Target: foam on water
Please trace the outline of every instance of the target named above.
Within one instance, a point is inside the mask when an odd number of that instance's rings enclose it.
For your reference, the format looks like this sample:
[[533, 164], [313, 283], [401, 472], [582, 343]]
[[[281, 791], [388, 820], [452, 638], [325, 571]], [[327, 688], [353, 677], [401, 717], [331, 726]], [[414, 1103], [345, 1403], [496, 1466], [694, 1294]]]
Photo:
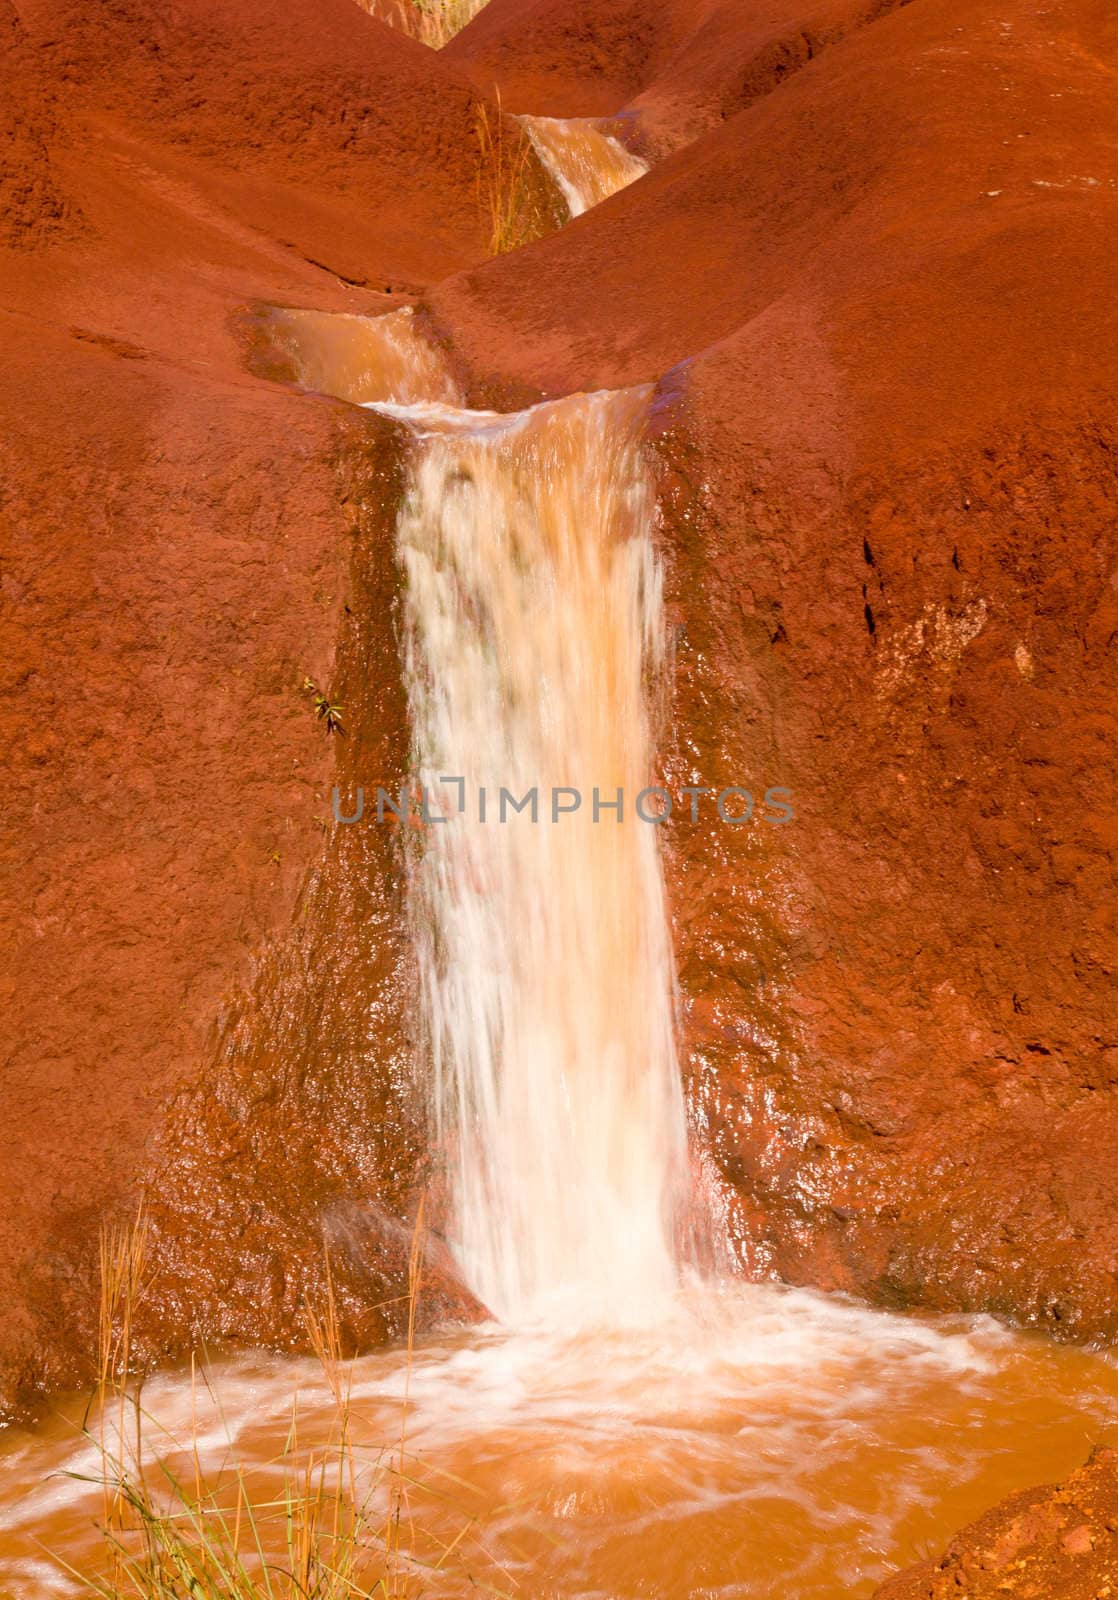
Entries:
[[[352, 352], [293, 312], [285, 328], [305, 382], [357, 398], [408, 425], [413, 439], [397, 533], [415, 782], [452, 804], [449, 820], [423, 829], [409, 864], [409, 909], [421, 973], [434, 1150], [448, 1172], [451, 1243], [466, 1279], [501, 1320], [359, 1359], [346, 1367], [362, 1494], [387, 1507], [386, 1443], [405, 1438], [393, 1482], [407, 1481], [414, 1591], [454, 1600], [487, 1588], [550, 1600], [638, 1600], [651, 1594], [754, 1600], [852, 1600], [1007, 1492], [1067, 1472], [1118, 1417], [1118, 1374], [1109, 1360], [975, 1320], [895, 1317], [802, 1290], [701, 1280], [679, 1247], [690, 1199], [683, 1104], [673, 1036], [674, 979], [656, 828], [613, 815], [478, 817], [475, 796], [565, 785], [632, 797], [652, 779], [654, 738], [646, 691], [664, 650], [654, 497], [640, 444], [646, 392], [573, 396], [511, 416], [464, 410], [457, 387], [409, 313], [359, 319]], [[335, 1395], [317, 1364], [249, 1354], [217, 1365], [205, 1384], [168, 1372], [144, 1386], [147, 1452], [219, 1480], [230, 1457], [267, 1492], [293, 1467], [289, 1427], [296, 1395], [301, 1457], [337, 1434]], [[75, 1403], [29, 1434], [10, 1429], [0, 1446], [0, 1592], [24, 1600], [75, 1587], [42, 1553], [42, 1544], [84, 1571], [97, 1567], [102, 1460]], [[463, 782], [467, 809], [456, 814], [447, 777]], [[90, 1424], [112, 1444], [116, 1412]]]
[[[741, 1284], [714, 1289], [691, 1284], [672, 1298], [659, 1325], [567, 1334], [545, 1321], [511, 1330], [496, 1324], [431, 1339], [412, 1352], [384, 1351], [352, 1363], [350, 1389], [363, 1492], [384, 1499], [383, 1456], [406, 1411], [407, 1464], [417, 1560], [468, 1529], [468, 1562], [432, 1591], [449, 1598], [474, 1593], [478, 1581], [543, 1596], [630, 1599], [650, 1592], [820, 1600], [868, 1594], [893, 1559], [908, 1560], [1002, 1494], [1069, 1469], [1118, 1417], [1118, 1374], [1105, 1358], [1008, 1331], [987, 1319], [915, 1319], [876, 1312], [807, 1291]], [[208, 1474], [231, 1454], [264, 1489], [278, 1484], [295, 1391], [304, 1448], [328, 1439], [337, 1417], [330, 1389], [316, 1363], [245, 1355], [215, 1369], [211, 1390], [165, 1374], [144, 1389], [149, 1441], [185, 1462], [192, 1434]], [[20, 1445], [12, 1438], [0, 1479], [0, 1583], [20, 1600], [47, 1592], [42, 1571], [20, 1573], [36, 1557], [28, 1535], [49, 1530], [49, 1544], [80, 1563], [101, 1501], [97, 1485], [43, 1474], [53, 1469], [98, 1475], [98, 1453], [59, 1421]]]

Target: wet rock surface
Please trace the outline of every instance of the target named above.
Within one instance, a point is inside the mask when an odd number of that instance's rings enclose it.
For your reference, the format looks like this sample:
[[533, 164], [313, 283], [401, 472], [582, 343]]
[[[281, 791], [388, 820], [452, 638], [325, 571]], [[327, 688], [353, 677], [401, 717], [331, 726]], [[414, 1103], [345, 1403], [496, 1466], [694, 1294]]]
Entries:
[[[404, 1137], [385, 1103], [387, 1075], [399, 1065], [400, 945], [380, 864], [365, 881], [328, 838], [338, 748], [351, 760], [401, 735], [399, 678], [386, 585], [395, 584], [390, 538], [395, 451], [360, 413], [249, 375], [252, 307], [262, 301], [362, 312], [395, 305], [394, 292], [483, 256], [471, 143], [476, 95], [423, 50], [342, 0], [264, 9], [199, 1], [173, 10], [26, 5], [5, 14], [4, 114], [19, 137], [5, 143], [0, 278], [5, 343], [0, 558], [5, 796], [0, 844], [5, 1157], [0, 1187], [0, 1393], [9, 1404], [85, 1378], [97, 1321], [97, 1233], [103, 1219], [129, 1216], [146, 1186], [153, 1222], [151, 1350], [175, 1350], [191, 1337], [298, 1338], [300, 1294], [322, 1274], [324, 1233], [334, 1233], [337, 1274], [353, 1276], [335, 1220], [339, 1193], [409, 1227]], [[399, 1294], [409, 1249], [393, 1243], [353, 1301], [353, 1332], [384, 1332], [380, 1302]], [[347, 706], [346, 737], [329, 739], [302, 684], [308, 677]], [[284, 998], [292, 1005], [280, 1068], [276, 1027]], [[376, 1061], [367, 1072], [371, 1019], [377, 1019]]]
[[1106, 1600], [1118, 1590], [1118, 1451], [1099, 1448], [1086, 1464], [1060, 1485], [1027, 1490], [1009, 1499], [960, 1533], [940, 1560], [930, 1560], [892, 1579], [878, 1591], [875, 1600], [949, 1600], [965, 1595], [971, 1600], [1007, 1595], [1022, 1600]]
[[[1112, 848], [1115, 583], [1114, 324], [1098, 270], [1118, 197], [1112, 152], [1114, 23], [1095, 6], [967, 6], [919, 1], [868, 17], [574, 226], [524, 252], [443, 281], [431, 295], [436, 314], [478, 374], [515, 396], [660, 378], [656, 416], [677, 676], [662, 749], [674, 782], [787, 786], [796, 798], [793, 824], [720, 829], [712, 814], [665, 828], [693, 1110], [742, 1263], [751, 1269], [867, 1295], [880, 1304], [983, 1310], [1073, 1336], [1113, 1333], [1118, 1236], [1109, 1184], [1096, 1156], [1115, 1134]], [[663, 64], [647, 58], [635, 107], [657, 97]], [[540, 47], [526, 27], [525, 61], [540, 74]], [[517, 55], [511, 5], [500, 59]]]
[[[1074, 1336], [1114, 1332], [1118, 1202], [1105, 1157], [1118, 1133], [1113, 905], [1118, 345], [1109, 265], [1118, 195], [1115, 20], [1102, 4], [715, 5], [497, 0], [438, 57], [342, 0], [192, 0], [167, 17], [134, 1], [96, 15], [38, 0], [0, 13], [12, 138], [1, 174], [0, 291], [8, 342], [0, 579], [4, 601], [0, 725], [11, 765], [2, 843], [6, 1068], [0, 1102], [8, 1143], [0, 1215], [0, 1380], [8, 1399], [81, 1377], [95, 1322], [95, 1231], [149, 1191], [157, 1269], [148, 1338], [157, 1351], [197, 1338], [293, 1342], [329, 1242], [354, 1343], [397, 1331], [381, 1304], [402, 1290], [422, 1169], [394, 841], [332, 829], [332, 782], [391, 777], [405, 761], [391, 537], [399, 448], [384, 424], [286, 386], [250, 353], [245, 309], [264, 302], [368, 313], [420, 298], [482, 399], [510, 405], [580, 388], [658, 382], [654, 416], [674, 653], [660, 743], [669, 782], [789, 788], [797, 815], [785, 828], [675, 819], [665, 832], [695, 1138], [738, 1265], [896, 1305], [984, 1310]], [[558, 234], [491, 263], [476, 198], [474, 104], [496, 86], [512, 110], [609, 116], [657, 168]], [[348, 708], [346, 738], [326, 737], [301, 686], [310, 677]], [[437, 1304], [470, 1312], [434, 1246]]]

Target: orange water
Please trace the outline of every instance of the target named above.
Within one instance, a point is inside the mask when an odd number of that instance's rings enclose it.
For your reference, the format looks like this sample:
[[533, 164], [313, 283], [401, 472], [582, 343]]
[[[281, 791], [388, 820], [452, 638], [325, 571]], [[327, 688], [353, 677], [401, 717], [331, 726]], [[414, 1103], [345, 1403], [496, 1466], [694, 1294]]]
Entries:
[[[399, 1350], [362, 1358], [350, 1370], [362, 1476], [358, 1492], [378, 1515], [387, 1509], [390, 1463], [406, 1413], [405, 1542], [416, 1564], [405, 1569], [406, 1594], [457, 1598], [487, 1590], [545, 1600], [633, 1600], [647, 1596], [820, 1600], [867, 1596], [890, 1571], [940, 1549], [951, 1532], [1006, 1493], [1066, 1474], [1118, 1419], [1118, 1372], [1110, 1358], [1004, 1330], [988, 1320], [895, 1318], [803, 1291], [739, 1285], [720, 1291], [694, 1291], [658, 1324], [614, 1332], [482, 1329], [451, 1334], [416, 1349], [410, 1364]], [[321, 1372], [311, 1363], [247, 1356], [218, 1366], [211, 1379], [219, 1405], [179, 1374], [152, 1379], [145, 1389], [149, 1451], [168, 1453], [194, 1435], [208, 1474], [232, 1458], [247, 1465], [261, 1493], [279, 1486], [293, 1394], [298, 1387], [301, 1449], [328, 1438], [336, 1413]], [[9, 1432], [0, 1459], [0, 1591], [16, 1600], [74, 1591], [39, 1545], [86, 1571], [97, 1567], [99, 1492], [59, 1472], [98, 1473], [97, 1452], [75, 1438], [81, 1409], [69, 1405], [32, 1433]], [[443, 1569], [430, 1566], [456, 1540]]]
[[423, 1063], [438, 1149], [446, 1152], [451, 1246], [470, 1290], [506, 1324], [520, 1325], [560, 1291], [602, 1322], [631, 1322], [638, 1305], [660, 1306], [676, 1281], [676, 1224], [689, 1213], [686, 1119], [674, 1039], [674, 973], [656, 827], [634, 814], [637, 797], [653, 780], [652, 727], [645, 685], [665, 656], [660, 577], [653, 536], [656, 499], [640, 443], [649, 392], [639, 389], [570, 396], [508, 416], [437, 405], [382, 407], [415, 431], [396, 536], [404, 583], [402, 634], [415, 778], [447, 819], [426, 829], [407, 886], [426, 1045]]
[[460, 403], [459, 390], [442, 355], [423, 336], [410, 307], [374, 317], [296, 308], [272, 307], [266, 321], [276, 350], [292, 358], [301, 386], [360, 404], [376, 401]]
[[560, 190], [572, 219], [577, 217], [644, 175], [648, 169], [647, 164], [591, 119], [569, 119], [523, 116], [518, 119], [525, 128], [540, 159]]
[[[986, 1320], [898, 1318], [804, 1292], [737, 1283], [672, 1290], [656, 1228], [675, 1152], [670, 1039], [663, 1039], [671, 972], [651, 833], [505, 831], [504, 857], [465, 824], [440, 831], [418, 869], [432, 878], [414, 913], [437, 930], [425, 1000], [435, 1056], [465, 1110], [453, 1238], [465, 1271], [510, 1321], [359, 1359], [348, 1371], [360, 1472], [355, 1492], [379, 1527], [403, 1488], [404, 1582], [391, 1592], [447, 1600], [489, 1592], [549, 1600], [849, 1600], [868, 1596], [888, 1572], [940, 1549], [954, 1529], [1012, 1490], [1064, 1476], [1118, 1420], [1118, 1372], [1110, 1358], [1009, 1332]], [[419, 769], [523, 786], [552, 781], [568, 748], [580, 757], [561, 782], [637, 784], [650, 756], [650, 722], [640, 703], [644, 658], [660, 632], [651, 501], [637, 453], [634, 396], [573, 397], [513, 418], [461, 412], [454, 385], [406, 312], [376, 320], [289, 313], [280, 326], [307, 384], [386, 408], [415, 430], [397, 546], [408, 571], [409, 688]], [[323, 1373], [311, 1363], [250, 1356], [220, 1363], [201, 1393], [180, 1373], [153, 1378], [143, 1391], [148, 1472], [161, 1457], [220, 1485], [238, 1462], [260, 1498], [273, 1500], [300, 1455], [331, 1439], [338, 1413]], [[99, 1452], [80, 1437], [80, 1402], [0, 1446], [0, 1594], [21, 1600], [74, 1590], [57, 1561], [93, 1573], [101, 1562]], [[478, 897], [498, 888], [513, 932], [538, 921], [531, 936], [506, 945]], [[605, 908], [617, 919], [606, 946], [581, 933]], [[529, 1025], [541, 1017], [563, 1049], [541, 1049]], [[297, 1393], [299, 1452], [284, 1454]], [[371, 1537], [370, 1574], [382, 1558]]]

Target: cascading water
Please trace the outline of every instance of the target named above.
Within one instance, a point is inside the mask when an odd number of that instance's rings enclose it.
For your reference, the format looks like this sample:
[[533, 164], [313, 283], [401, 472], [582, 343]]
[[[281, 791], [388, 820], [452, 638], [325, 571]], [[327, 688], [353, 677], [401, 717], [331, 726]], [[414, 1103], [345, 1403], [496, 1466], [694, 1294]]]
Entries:
[[572, 220], [648, 172], [648, 165], [590, 119], [563, 119], [522, 115], [518, 120], [525, 129], [540, 160], [562, 192]]
[[[1105, 1356], [1003, 1329], [986, 1319], [901, 1318], [771, 1284], [677, 1282], [674, 1229], [687, 1200], [683, 1113], [672, 1038], [672, 964], [654, 826], [637, 820], [630, 804], [650, 780], [652, 734], [645, 690], [662, 650], [652, 493], [639, 450], [644, 391], [574, 396], [512, 416], [465, 411], [453, 379], [408, 312], [321, 326], [310, 312], [277, 314], [305, 381], [405, 420], [414, 440], [398, 527], [416, 777], [431, 821], [411, 830], [410, 894], [433, 1079], [434, 1129], [449, 1168], [454, 1244], [470, 1283], [502, 1321], [336, 1366], [253, 1354], [218, 1363], [201, 1393], [181, 1373], [158, 1376], [143, 1391], [150, 1479], [167, 1489], [156, 1455], [187, 1480], [229, 1484], [229, 1455], [260, 1502], [279, 1508], [276, 1559], [282, 1565], [291, 1468], [304, 1483], [337, 1440], [340, 1392], [353, 1459], [345, 1490], [390, 1528], [400, 1581], [380, 1586], [385, 1552], [370, 1521], [368, 1592], [422, 1593], [460, 1600], [486, 1589], [572, 1600], [696, 1594], [724, 1600], [866, 1600], [893, 1560], [906, 1562], [1008, 1492], [1067, 1472], [1118, 1414], [1118, 1371]], [[8, 1431], [0, 1455], [0, 1593], [24, 1600], [82, 1592], [42, 1546], [85, 1573], [102, 1570], [103, 1463], [84, 1401], [28, 1432]], [[384, 1472], [386, 1439], [400, 1438], [398, 1475], [407, 1487], [406, 1550]], [[131, 1461], [137, 1420], [125, 1407], [100, 1422]], [[553, 789], [579, 788], [582, 808], [551, 822]], [[623, 790], [624, 817], [603, 808]]]
[[409, 426], [415, 440], [398, 527], [398, 554], [405, 574], [406, 673], [417, 782], [431, 816], [410, 875], [410, 910], [420, 969], [435, 1138], [449, 1161], [453, 1242], [464, 1276], [481, 1301], [505, 1322], [534, 1318], [559, 1301], [563, 1320], [632, 1321], [662, 1313], [676, 1283], [675, 1238], [685, 1201], [686, 1134], [673, 1027], [674, 979], [655, 824], [636, 816], [636, 799], [651, 781], [652, 748], [645, 688], [662, 657], [661, 576], [653, 545], [654, 497], [640, 442], [648, 390], [578, 395], [509, 415], [467, 410], [448, 369], [406, 309], [374, 320], [285, 311], [278, 331], [308, 387], [336, 387]]
[[417, 332], [413, 310], [406, 307], [376, 318], [345, 313], [327, 313], [303, 308], [273, 308], [267, 318], [274, 347], [291, 361], [303, 388], [343, 397], [357, 404], [388, 402], [461, 403], [458, 387], [440, 353]]
[[580, 395], [512, 417], [436, 408], [410, 414], [421, 436], [399, 523], [399, 550], [406, 571], [407, 671], [419, 784], [451, 814], [429, 828], [413, 880], [412, 905], [432, 1059], [438, 1135], [450, 1153], [456, 1249], [469, 1284], [503, 1321], [523, 1319], [559, 1297], [566, 1317], [633, 1318], [662, 1309], [675, 1284], [673, 1237], [686, 1163], [683, 1107], [673, 1041], [673, 976], [655, 825], [635, 817], [634, 800], [651, 781], [651, 746], [644, 683], [661, 652], [661, 581], [651, 536], [654, 501], [639, 443], [646, 393]]

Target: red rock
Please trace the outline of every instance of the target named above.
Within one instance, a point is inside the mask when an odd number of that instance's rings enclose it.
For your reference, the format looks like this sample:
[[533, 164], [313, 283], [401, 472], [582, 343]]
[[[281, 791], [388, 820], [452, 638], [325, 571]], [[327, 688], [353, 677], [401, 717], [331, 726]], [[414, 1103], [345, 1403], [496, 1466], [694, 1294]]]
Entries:
[[[351, 714], [351, 745], [400, 735], [398, 676], [385, 603], [370, 598], [371, 583], [391, 584], [391, 451], [333, 402], [304, 398], [247, 373], [243, 308], [261, 299], [355, 311], [393, 303], [338, 276], [381, 287], [421, 282], [482, 255], [472, 156], [474, 94], [426, 51], [338, 0], [256, 7], [190, 0], [174, 7], [25, 5], [3, 13], [3, 114], [20, 134], [0, 166], [0, 290], [5, 336], [0, 515], [0, 733], [7, 756], [0, 865], [5, 1063], [0, 1092], [6, 1152], [0, 1187], [0, 1398], [80, 1378], [95, 1328], [97, 1231], [102, 1217], [130, 1214], [140, 1183], [154, 1174], [152, 1338], [171, 1349], [195, 1332], [288, 1341], [299, 1334], [298, 1302], [322, 1276], [324, 1226], [341, 1199], [407, 1215], [418, 1178], [383, 1103], [400, 1048], [386, 1020], [376, 1065], [359, 1071], [355, 1052], [401, 982], [395, 937], [349, 939], [306, 908], [338, 905], [340, 862], [322, 854], [335, 756], [299, 686], [307, 674], [339, 691]], [[382, 1335], [385, 1280], [397, 1291], [404, 1258], [386, 1244], [375, 1271], [335, 1250], [353, 1328]], [[268, 1054], [276, 1004], [264, 973], [316, 996], [280, 1062]], [[343, 908], [372, 932], [391, 925], [382, 872], [355, 888]], [[341, 1018], [324, 988], [344, 970], [349, 984]], [[377, 522], [354, 499], [371, 483], [385, 508]], [[352, 620], [378, 616], [376, 639]], [[367, 661], [383, 664], [364, 689]]]
[[669, 773], [790, 786], [798, 819], [784, 831], [669, 832], [678, 959], [687, 1014], [747, 1019], [749, 1042], [695, 1029], [689, 1078], [742, 1216], [740, 1253], [796, 1280], [862, 1291], [885, 1303], [985, 1309], [1068, 1333], [1113, 1332], [1118, 1216], [1097, 1155], [1115, 1139], [1112, 853], [1116, 590], [1114, 405], [1118, 341], [1105, 261], [1118, 202], [1110, 13], [1070, 0], [1052, 10], [935, 0], [903, 7], [836, 43], [769, 94], [558, 235], [437, 286], [437, 317], [492, 393], [519, 395], [661, 378], [657, 428], [671, 500], [665, 532], [678, 670]]
[[[1113, 909], [1118, 347], [1110, 261], [1118, 191], [1113, 73], [1118, 25], [1101, 0], [919, 0], [902, 7], [701, 4], [699, 0], [498, 0], [438, 58], [341, 0], [187, 0], [173, 7], [24, 0], [0, 14], [7, 132], [0, 286], [6, 332], [0, 732], [11, 764], [0, 859], [9, 1055], [0, 1095], [8, 1152], [0, 1195], [0, 1378], [6, 1395], [77, 1377], [91, 1341], [95, 1229], [149, 1184], [157, 1283], [147, 1320], [154, 1350], [195, 1337], [292, 1341], [331, 1244], [350, 1336], [364, 1342], [394, 1331], [376, 1304], [401, 1278], [425, 1167], [404, 1079], [410, 990], [394, 857], [320, 832], [333, 775], [401, 769], [405, 735], [393, 636], [391, 526], [399, 460], [388, 428], [248, 371], [259, 301], [372, 310], [388, 288], [422, 291], [482, 395], [505, 399], [653, 379], [676, 677], [665, 772], [792, 789], [797, 819], [786, 828], [666, 830], [689, 1080], [747, 1266], [897, 1304], [983, 1309], [1073, 1335], [1114, 1331], [1118, 1204], [1104, 1156], [1117, 1135]], [[553, 237], [485, 264], [474, 186], [474, 97], [494, 81], [517, 110], [632, 114], [633, 136], [667, 155], [650, 175]], [[351, 733], [328, 745], [298, 687], [308, 675], [344, 700]], [[437, 1258], [438, 1304], [472, 1309]]]
[[1061, 1542], [1063, 1550], [1070, 1555], [1081, 1555], [1090, 1553], [1093, 1547], [1093, 1537], [1091, 1529], [1088, 1524], [1084, 1524], [1065, 1535]]
[[746, 8], [732, 0], [665, 0], [653, 10], [644, 0], [616, 0], [605, 6], [590, 0], [491, 0], [473, 21], [444, 51], [487, 91], [497, 84], [509, 109], [560, 116], [609, 116], [620, 113], [642, 143], [661, 154], [708, 131], [763, 96], [847, 34], [876, 21], [908, 0], [755, 0]]
[[608, 116], [619, 110], [694, 33], [706, 12], [713, 9], [711, 0], [661, 0], [654, 8], [644, 0], [614, 0], [598, 7], [585, 0], [489, 0], [472, 22], [445, 47], [442, 53], [486, 89], [496, 84], [509, 111], [559, 116]]
[[[1117, 1545], [1107, 1526], [1118, 1502], [1118, 1479], [1115, 1452], [1100, 1449], [1062, 1485], [1028, 1490], [1010, 1498], [958, 1534], [941, 1560], [926, 1562], [889, 1580], [877, 1593], [874, 1600], [953, 1600], [963, 1591], [972, 1600], [1000, 1600], [1007, 1595], [1022, 1600], [1042, 1596], [1047, 1600], [1105, 1600], [1111, 1591]], [[990, 1563], [984, 1555], [994, 1546], [1000, 1558]], [[1066, 1532], [1069, 1519], [1088, 1518]]]

